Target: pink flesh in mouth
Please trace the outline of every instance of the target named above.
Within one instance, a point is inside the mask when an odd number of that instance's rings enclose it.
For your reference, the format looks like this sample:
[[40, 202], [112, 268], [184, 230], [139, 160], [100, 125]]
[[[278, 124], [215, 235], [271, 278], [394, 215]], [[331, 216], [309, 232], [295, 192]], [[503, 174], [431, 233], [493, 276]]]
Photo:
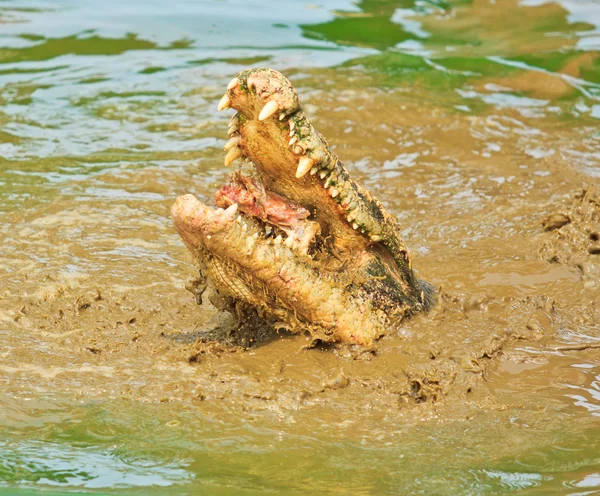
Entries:
[[223, 186], [215, 195], [215, 205], [224, 209], [237, 202], [239, 208], [246, 216], [250, 216], [278, 227], [293, 227], [310, 216], [310, 212], [302, 206], [275, 193], [265, 190], [261, 183], [255, 179], [238, 174], [233, 177], [231, 182]]

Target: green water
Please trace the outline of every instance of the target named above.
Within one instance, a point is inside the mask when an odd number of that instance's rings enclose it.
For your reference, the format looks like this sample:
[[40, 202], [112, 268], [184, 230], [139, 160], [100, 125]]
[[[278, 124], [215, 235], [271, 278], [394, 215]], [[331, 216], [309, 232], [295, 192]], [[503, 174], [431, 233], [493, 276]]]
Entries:
[[[408, 102], [451, 115], [479, 116], [496, 111], [536, 121], [546, 136], [577, 128], [582, 148], [561, 150], [587, 182], [600, 178], [600, 3], [593, 0], [398, 1], [326, 2], [206, 1], [132, 2], [77, 0], [1, 0], [0, 5], [0, 213], [3, 217], [2, 289], [15, 294], [24, 280], [12, 264], [27, 249], [22, 234], [13, 232], [10, 220], [22, 214], [29, 220], [77, 199], [93, 214], [113, 208], [123, 216], [118, 229], [141, 229], [127, 220], [145, 218], [167, 232], [168, 218], [152, 205], [167, 206], [181, 190], [190, 171], [205, 199], [226, 176], [221, 154], [227, 117], [218, 114], [215, 106], [231, 76], [247, 66], [271, 66], [294, 78], [309, 102], [312, 94], [329, 91], [340, 107], [355, 105], [344, 93], [367, 87], [401, 92]], [[554, 413], [525, 408], [459, 413], [437, 423], [435, 413], [404, 415], [404, 424], [380, 411], [378, 429], [345, 426], [345, 411], [329, 425], [311, 417], [310, 412], [273, 410], [253, 421], [235, 421], [240, 406], [205, 407], [206, 402], [121, 399], [110, 392], [110, 384], [92, 400], [77, 394], [77, 376], [66, 390], [40, 385], [36, 373], [16, 384], [10, 366], [0, 369], [0, 494], [556, 494], [589, 495], [600, 493], [600, 360], [597, 356], [563, 363], [565, 375], [574, 367], [586, 377], [582, 386], [563, 385], [540, 393]], [[114, 284], [128, 284], [147, 266], [150, 272], [183, 263], [165, 254], [177, 244], [174, 236], [168, 245], [128, 247], [105, 245], [108, 229], [88, 238], [74, 228], [72, 234], [86, 251], [98, 246], [95, 264], [74, 252], [62, 268], [69, 273], [102, 273], [103, 260], [115, 260]], [[368, 173], [374, 166], [360, 149], [346, 150], [355, 170]], [[33, 264], [52, 266], [54, 257], [36, 245], [28, 259]], [[22, 338], [41, 355], [50, 352], [34, 332]], [[399, 172], [394, 169], [366, 179], [369, 188]], [[0, 320], [0, 339], [14, 332], [11, 320]], [[546, 157], [548, 149], [530, 148], [527, 157]], [[533, 128], [525, 126], [509, 139], [523, 139]], [[125, 200], [139, 213], [118, 210]], [[0, 343], [0, 364], [9, 355]], [[49, 236], [44, 243], [60, 245], [60, 239]], [[349, 134], [355, 122], [351, 119], [343, 124]], [[364, 104], [353, 119], [369, 113]], [[146, 177], [137, 187], [131, 176]]]

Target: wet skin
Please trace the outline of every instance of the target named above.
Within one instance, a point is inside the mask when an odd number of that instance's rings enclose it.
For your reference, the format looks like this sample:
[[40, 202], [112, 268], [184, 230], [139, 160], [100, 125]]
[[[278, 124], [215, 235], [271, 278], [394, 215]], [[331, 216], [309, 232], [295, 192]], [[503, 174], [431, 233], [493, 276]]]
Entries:
[[430, 308], [435, 300], [432, 286], [418, 279], [413, 270], [407, 249], [398, 234], [398, 222], [376, 198], [351, 179], [346, 169], [305, 116], [294, 87], [281, 73], [270, 69], [244, 70], [233, 78], [219, 104], [219, 111], [230, 107], [237, 111], [229, 125], [225, 165], [240, 159], [251, 164], [249, 173], [236, 172], [215, 195], [216, 209], [205, 205], [189, 194], [178, 198], [172, 209], [172, 217], [179, 234], [199, 265], [201, 276], [195, 287], [197, 300], [209, 286], [213, 304], [236, 315], [240, 323], [251, 314], [270, 324], [296, 332], [308, 331], [315, 339], [369, 345], [412, 313]]

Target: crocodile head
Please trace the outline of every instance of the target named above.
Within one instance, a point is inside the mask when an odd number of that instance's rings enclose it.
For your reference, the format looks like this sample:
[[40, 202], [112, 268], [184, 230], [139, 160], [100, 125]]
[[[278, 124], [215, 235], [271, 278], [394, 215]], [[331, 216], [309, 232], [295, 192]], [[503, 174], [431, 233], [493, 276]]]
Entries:
[[178, 232], [200, 267], [201, 277], [197, 297], [210, 285], [213, 303], [243, 319], [248, 312], [254, 312], [267, 321], [295, 332], [309, 331], [315, 339], [369, 345], [410, 314], [431, 307], [434, 299], [433, 288], [415, 276], [406, 247], [398, 234], [398, 222], [379, 201], [353, 180], [325, 140], [313, 127], [304, 114], [295, 88], [280, 72], [263, 68], [241, 71], [229, 84], [219, 104], [219, 111], [230, 108], [236, 111], [229, 125], [225, 161], [226, 166], [239, 159], [248, 172], [236, 171], [215, 196], [215, 207], [206, 206], [190, 194], [178, 198], [172, 209], [172, 216]]

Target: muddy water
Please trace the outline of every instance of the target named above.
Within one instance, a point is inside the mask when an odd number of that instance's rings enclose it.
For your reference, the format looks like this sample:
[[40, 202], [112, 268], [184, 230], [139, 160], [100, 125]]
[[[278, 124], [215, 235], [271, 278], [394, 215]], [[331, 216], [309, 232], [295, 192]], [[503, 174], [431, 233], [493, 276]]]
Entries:
[[[265, 493], [422, 494], [592, 494], [600, 490], [600, 188], [600, 13], [594, 1], [402, 2], [290, 2], [280, 9], [269, 2], [171, 2], [167, 5], [124, 2], [21, 1], [0, 4], [0, 275], [0, 493], [245, 494]], [[281, 335], [248, 350], [197, 342], [198, 332], [216, 327], [222, 318], [208, 304], [198, 307], [184, 287], [196, 270], [169, 222], [169, 206], [178, 195], [190, 192], [207, 201], [229, 173], [222, 165], [227, 116], [216, 113], [216, 104], [231, 76], [244, 67], [266, 65], [284, 71], [299, 89], [308, 114], [352, 172], [398, 216], [420, 275], [440, 288], [439, 303], [430, 314], [416, 317], [368, 351], [344, 348], [307, 349], [307, 337]]]

